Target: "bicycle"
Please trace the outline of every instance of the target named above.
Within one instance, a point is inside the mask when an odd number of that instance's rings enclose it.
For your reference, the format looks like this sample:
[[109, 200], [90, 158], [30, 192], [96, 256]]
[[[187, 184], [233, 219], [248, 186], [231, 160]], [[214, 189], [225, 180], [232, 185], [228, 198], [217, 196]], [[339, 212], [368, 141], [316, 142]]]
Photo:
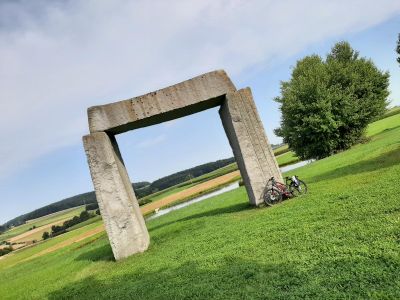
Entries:
[[286, 186], [287, 186], [292, 196], [296, 197], [307, 193], [308, 189], [306, 183], [303, 181], [299, 179], [297, 175], [295, 175], [291, 177], [285, 177], [286, 182]]
[[268, 181], [263, 195], [263, 199], [266, 205], [269, 206], [279, 203], [285, 198], [286, 199], [301, 195], [307, 193], [307, 186], [304, 181], [300, 180], [296, 175], [291, 177], [285, 177], [285, 184], [280, 182], [276, 181], [274, 177], [271, 177]]

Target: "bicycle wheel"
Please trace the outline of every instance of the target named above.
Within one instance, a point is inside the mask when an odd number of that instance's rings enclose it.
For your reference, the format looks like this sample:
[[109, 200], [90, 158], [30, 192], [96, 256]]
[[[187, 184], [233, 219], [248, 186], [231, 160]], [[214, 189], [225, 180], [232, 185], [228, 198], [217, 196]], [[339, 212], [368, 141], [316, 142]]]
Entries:
[[267, 206], [271, 206], [278, 203], [282, 201], [282, 193], [276, 188], [271, 188], [267, 190], [266, 191], [263, 196], [264, 201]]
[[297, 180], [298, 182], [298, 184], [296, 184], [293, 182], [290, 184], [289, 189], [290, 193], [294, 196], [298, 196], [303, 195], [307, 193], [307, 186], [305, 182], [301, 180]]

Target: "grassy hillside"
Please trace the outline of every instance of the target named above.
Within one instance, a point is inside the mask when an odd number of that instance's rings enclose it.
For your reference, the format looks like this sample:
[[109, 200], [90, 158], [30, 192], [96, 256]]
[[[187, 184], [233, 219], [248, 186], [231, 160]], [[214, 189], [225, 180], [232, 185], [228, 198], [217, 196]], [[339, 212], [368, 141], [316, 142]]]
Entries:
[[398, 114], [400, 114], [400, 106], [397, 106], [393, 107], [389, 109], [388, 110], [381, 118], [381, 119], [391, 116]]
[[374, 134], [369, 143], [358, 145], [349, 150], [296, 170], [297, 174], [309, 184], [310, 194], [267, 209], [257, 209], [249, 207], [246, 194], [243, 188], [212, 198], [148, 222], [151, 239], [151, 245], [148, 251], [117, 263], [113, 261], [110, 247], [105, 234], [101, 233], [48, 254], [35, 258], [30, 258], [61, 242], [95, 228], [100, 222], [88, 225], [32, 248], [24, 250], [0, 260], [0, 273], [2, 277], [0, 293], [4, 299], [113, 299], [117, 298], [160, 299], [271, 299], [317, 298], [324, 299], [353, 298], [400, 299], [400, 206], [398, 196], [400, 192], [400, 120], [390, 119], [390, 129], [381, 128], [381, 123], [374, 123], [371, 129]]
[[[172, 187], [177, 184], [187, 181], [190, 174], [193, 177], [200, 177], [206, 174], [233, 163], [235, 158], [229, 158], [227, 159], [219, 160], [201, 165], [185, 170], [160, 178], [152, 183], [144, 182], [132, 183], [132, 185], [138, 198], [142, 198], [156, 191], [163, 190]], [[67, 209], [79, 206], [83, 204], [95, 203], [96, 201], [95, 192], [90, 192], [70, 197], [35, 210], [31, 212], [17, 217], [5, 223], [4, 227], [18, 226], [32, 219], [38, 218]], [[1, 226], [0, 229], [2, 230], [3, 226]]]
[[[237, 166], [234, 162], [234, 157], [229, 159], [213, 162], [202, 165], [176, 173], [170, 175], [157, 180], [153, 183], [143, 182], [132, 183], [136, 194], [141, 203], [145, 203], [156, 200], [182, 190], [193, 185], [216, 177], [225, 174], [230, 170], [232, 171], [237, 170]], [[87, 204], [96, 202], [95, 193], [92, 191], [67, 198], [35, 210], [27, 214], [19, 216], [11, 220], [4, 224], [6, 226], [19, 226], [31, 220], [46, 217], [48, 215], [76, 207], [85, 203]], [[282, 155], [278, 159], [278, 163], [283, 166], [297, 162], [299, 159], [289, 150], [287, 144], [274, 149], [275, 156]], [[195, 179], [188, 180], [189, 175]], [[160, 190], [153, 193], [152, 190]], [[175, 181], [180, 183], [174, 185]], [[169, 187], [162, 189], [165, 186]]]
[[289, 151], [281, 155], [276, 158], [279, 166], [281, 167], [295, 163], [301, 160], [295, 155], [296, 154], [292, 151]]
[[[43, 226], [67, 219], [77, 216], [85, 209], [84, 206], [80, 206], [74, 208], [61, 211], [55, 214], [50, 215], [33, 220], [28, 223], [22, 225], [11, 229], [7, 231], [0, 235], [0, 242], [4, 241], [28, 231], [34, 226], [38, 228], [39, 227]], [[42, 233], [37, 236], [39, 238], [31, 238], [40, 240]]]
[[400, 125], [400, 113], [399, 113], [380, 120], [375, 122], [369, 126], [368, 126], [366, 134], [369, 137], [379, 133], [385, 130], [390, 130], [394, 128], [398, 128]]
[[281, 146], [273, 150], [273, 151], [276, 157], [277, 156], [281, 155], [283, 154], [289, 151], [290, 151], [287, 144], [285, 144]]
[[238, 169], [237, 164], [233, 163], [226, 166], [211, 172], [195, 178], [186, 181], [177, 185], [171, 187], [152, 194], [140, 199], [140, 201], [155, 201], [176, 193], [183, 190], [201, 183], [234, 171]]
[[[275, 149], [274, 148], [274, 153], [277, 157], [278, 164], [282, 167], [291, 164], [298, 162], [300, 159], [296, 156], [294, 152], [289, 149], [287, 144], [285, 144]], [[369, 125], [367, 129], [367, 136], [371, 136], [380, 130], [380, 128], [386, 128], [385, 126], [391, 122], [391, 121], [397, 118], [393, 118], [388, 120], [380, 122], [380, 126]], [[400, 106], [395, 106], [387, 111], [381, 118], [381, 120], [385, 120], [385, 119], [393, 116], [398, 117], [400, 116]], [[377, 121], [372, 124], [378, 123]]]

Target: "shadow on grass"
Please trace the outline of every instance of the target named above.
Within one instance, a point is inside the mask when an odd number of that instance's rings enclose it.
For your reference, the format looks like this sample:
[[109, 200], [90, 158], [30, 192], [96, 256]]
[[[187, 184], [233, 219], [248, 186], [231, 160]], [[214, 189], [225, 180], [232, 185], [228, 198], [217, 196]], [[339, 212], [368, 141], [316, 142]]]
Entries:
[[244, 203], [240, 203], [229, 206], [219, 208], [205, 211], [197, 214], [190, 215], [186, 217], [161, 224], [153, 227], [149, 226], [149, 231], [153, 231], [158, 229], [159, 228], [164, 227], [177, 222], [187, 221], [200, 218], [232, 213], [233, 213], [250, 209], [254, 209], [249, 203], [245, 202]]
[[[149, 227], [150, 232], [177, 222], [192, 220], [194, 219], [219, 215], [247, 210], [253, 208], [247, 203], [241, 203], [229, 206], [206, 211], [201, 213], [190, 215], [186, 217], [176, 220], [164, 223], [154, 227]], [[95, 262], [100, 261], [115, 261], [112, 251], [111, 247], [108, 243], [105, 245], [103, 245], [91, 250], [89, 250], [82, 254], [77, 257], [76, 260], [81, 261], [91, 261]]]
[[[275, 294], [279, 291], [283, 295], [292, 289], [303, 285], [307, 285], [309, 280], [305, 274], [292, 265], [286, 264], [278, 266], [270, 265], [264, 266], [254, 262], [235, 258], [215, 269], [207, 269], [201, 268], [194, 262], [189, 262], [176, 268], [159, 269], [149, 272], [128, 272], [121, 276], [115, 276], [101, 281], [92, 276], [75, 282], [49, 295], [49, 299], [176, 299], [209, 299], [213, 298], [226, 299], [246, 299], [264, 295]], [[129, 267], [120, 265], [127, 271]]]
[[216, 266], [214, 261], [211, 268], [205, 263], [201, 266], [194, 261], [185, 263], [175, 268], [164, 267], [149, 271], [150, 267], [144, 271], [138, 270], [130, 271], [129, 261], [115, 266], [120, 269], [117, 275], [106, 275], [106, 280], [103, 273], [101, 280], [92, 276], [77, 280], [48, 295], [48, 299], [221, 299], [297, 299], [312, 298], [316, 299], [369, 298], [377, 298], [384, 295], [389, 298], [400, 296], [400, 291], [396, 288], [398, 281], [396, 269], [400, 268], [399, 263], [389, 258], [365, 258], [361, 257], [347, 258], [329, 258], [321, 257], [308, 267], [291, 262], [281, 263], [275, 263], [269, 262], [265, 264], [230, 256], [222, 259]]
[[94, 261], [92, 262], [101, 261], [115, 261], [110, 244], [108, 242], [107, 244], [96, 248], [85, 252], [80, 255], [76, 258], [76, 260], [81, 261]]
[[388, 152], [383, 153], [377, 157], [366, 160], [364, 160], [342, 167], [334, 169], [325, 173], [320, 174], [316, 177], [311, 178], [310, 182], [317, 182], [334, 179], [345, 176], [374, 171], [387, 168], [400, 163], [400, 147], [395, 149]]

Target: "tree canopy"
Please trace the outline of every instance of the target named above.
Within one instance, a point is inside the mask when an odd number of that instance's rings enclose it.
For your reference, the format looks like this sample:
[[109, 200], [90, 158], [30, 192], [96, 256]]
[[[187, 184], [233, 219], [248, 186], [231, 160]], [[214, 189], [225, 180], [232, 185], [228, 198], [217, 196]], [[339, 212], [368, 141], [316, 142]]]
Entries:
[[398, 55], [397, 60], [397, 61], [400, 65], [400, 33], [398, 36], [397, 46], [396, 51]]
[[371, 60], [360, 57], [358, 52], [352, 49], [348, 42], [338, 42], [331, 50], [325, 60], [317, 55], [308, 56], [298, 61], [292, 72], [291, 79], [285, 82], [281, 82], [281, 95], [274, 99], [280, 104], [282, 115], [281, 126], [275, 130], [275, 134], [282, 137], [292, 150], [302, 159], [314, 158], [319, 159], [330, 155], [339, 151], [347, 149], [359, 141], [362, 137], [367, 125], [385, 112], [387, 105], [389, 74], [378, 69]]

